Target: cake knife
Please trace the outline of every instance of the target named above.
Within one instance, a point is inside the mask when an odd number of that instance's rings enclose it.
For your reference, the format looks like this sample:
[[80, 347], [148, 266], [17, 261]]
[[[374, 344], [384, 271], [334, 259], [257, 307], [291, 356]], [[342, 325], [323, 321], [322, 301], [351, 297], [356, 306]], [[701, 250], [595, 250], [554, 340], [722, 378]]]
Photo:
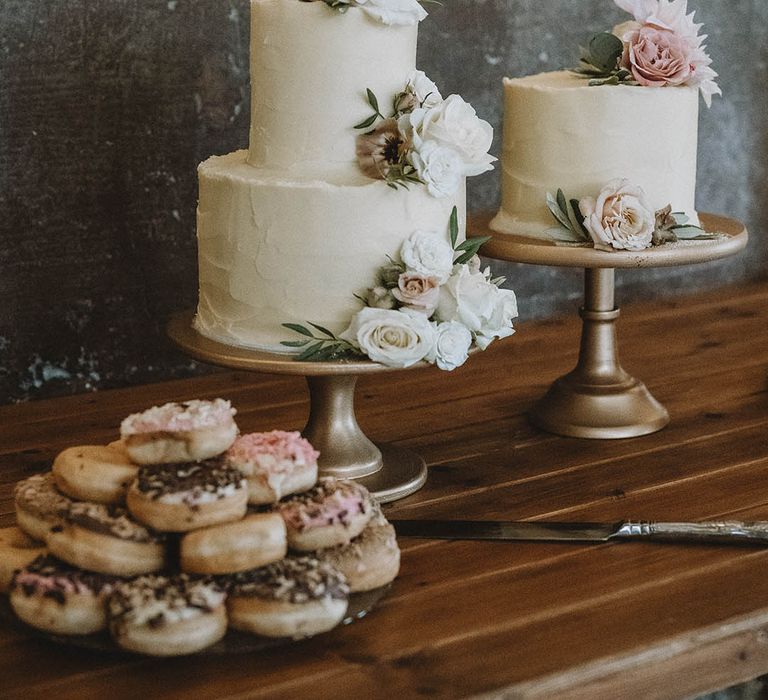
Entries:
[[431, 539], [468, 540], [536, 541], [549, 542], [602, 543], [617, 540], [646, 540], [759, 545], [768, 546], [768, 522], [749, 522], [727, 521], [694, 523], [690, 522], [651, 522], [585, 523], [535, 522], [449, 520], [391, 520], [398, 536]]

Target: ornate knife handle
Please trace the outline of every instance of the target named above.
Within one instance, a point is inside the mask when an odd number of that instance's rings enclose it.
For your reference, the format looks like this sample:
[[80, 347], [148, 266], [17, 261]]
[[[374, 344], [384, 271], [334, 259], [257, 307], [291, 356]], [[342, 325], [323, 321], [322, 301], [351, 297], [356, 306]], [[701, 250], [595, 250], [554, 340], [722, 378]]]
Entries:
[[768, 546], [768, 522], [751, 522], [724, 521], [720, 522], [686, 523], [642, 522], [629, 522], [623, 523], [613, 536], [619, 538], [637, 538], [672, 541], [727, 542], [742, 542], [746, 544], [762, 544]]

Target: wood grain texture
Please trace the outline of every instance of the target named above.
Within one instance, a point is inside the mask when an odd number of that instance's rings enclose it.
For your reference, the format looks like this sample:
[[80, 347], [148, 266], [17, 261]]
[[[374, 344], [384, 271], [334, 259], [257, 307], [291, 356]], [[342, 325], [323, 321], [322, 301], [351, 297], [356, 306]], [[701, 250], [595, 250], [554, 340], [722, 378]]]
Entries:
[[[256, 655], [165, 660], [90, 654], [49, 644], [21, 631], [0, 628], [0, 668], [4, 697], [115, 698], [131, 697], [304, 698], [480, 697], [489, 698], [686, 698], [768, 673], [768, 549], [639, 544], [583, 545], [402, 540], [402, 572], [389, 595], [368, 619], [316, 639]], [[615, 442], [566, 439], [539, 432], [526, 423], [526, 411], [552, 380], [573, 366], [579, 325], [572, 317], [525, 326], [518, 336], [477, 357], [453, 375], [427, 370], [363, 378], [358, 395], [358, 419], [371, 436], [416, 448], [428, 461], [431, 476], [424, 490], [386, 508], [393, 517], [584, 520], [651, 519], [768, 519], [768, 283], [709, 294], [662, 308], [647, 304], [626, 308], [620, 330], [623, 363], [647, 383], [673, 414], [671, 427], [652, 436]], [[242, 429], [300, 428], [307, 415], [305, 386], [297, 378], [226, 373], [0, 409], [0, 527], [13, 522], [11, 489], [17, 479], [48, 468], [55, 453], [69, 444], [111, 440], [125, 414], [168, 399], [225, 396], [235, 401]]]

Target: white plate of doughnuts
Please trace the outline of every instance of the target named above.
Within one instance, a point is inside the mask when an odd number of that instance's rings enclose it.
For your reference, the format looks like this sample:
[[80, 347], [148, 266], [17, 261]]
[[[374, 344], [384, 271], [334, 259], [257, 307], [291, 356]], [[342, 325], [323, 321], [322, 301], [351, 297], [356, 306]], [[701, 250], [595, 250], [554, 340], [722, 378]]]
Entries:
[[365, 616], [384, 596], [399, 572], [400, 554], [393, 528], [367, 490], [355, 481], [318, 478], [316, 450], [297, 433], [279, 431], [241, 435], [234, 421], [235, 410], [225, 400], [165, 404], [128, 417], [121, 425], [121, 438], [107, 446], [70, 447], [57, 456], [50, 471], [19, 482], [14, 493], [18, 527], [0, 530], [0, 580], [0, 616], [53, 641], [92, 650], [121, 651], [157, 656], [254, 651], [317, 635]]

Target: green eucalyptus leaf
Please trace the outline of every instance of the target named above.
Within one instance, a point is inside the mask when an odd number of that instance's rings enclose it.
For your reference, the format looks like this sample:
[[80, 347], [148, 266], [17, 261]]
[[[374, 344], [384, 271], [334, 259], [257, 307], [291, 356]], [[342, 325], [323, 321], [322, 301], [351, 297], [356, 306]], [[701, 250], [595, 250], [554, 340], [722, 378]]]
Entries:
[[281, 341], [281, 345], [292, 348], [301, 348], [306, 346], [310, 341], [305, 341], [300, 340], [296, 341]]
[[376, 96], [370, 88], [368, 88], [367, 91], [368, 102], [378, 115], [380, 114], [380, 110], [378, 100]]
[[469, 238], [464, 241], [455, 248], [456, 252], [463, 251], [468, 251], [472, 250], [477, 251], [483, 245], [489, 241], [492, 237], [488, 236], [486, 237], [475, 237]]
[[329, 330], [317, 324], [310, 322], [310, 325], [321, 333], [325, 335], [332, 340], [336, 340], [336, 335]]
[[456, 259], [454, 264], [462, 265], [466, 264], [475, 256], [476, 252], [474, 251], [466, 251], [463, 255]]
[[310, 360], [316, 355], [318, 351], [322, 349], [325, 342], [321, 341], [314, 344], [309, 347], [297, 357], [297, 361], [305, 361]]
[[602, 32], [593, 36], [589, 43], [589, 48], [590, 62], [597, 68], [606, 72], [612, 72], [617, 69], [619, 58], [622, 56], [624, 49], [623, 41], [611, 33], [607, 32]]
[[556, 200], [551, 193], [547, 193], [547, 205], [550, 211], [558, 222], [567, 229], [570, 229], [570, 223], [566, 214], [560, 208]]
[[680, 239], [702, 239], [700, 238], [703, 234], [709, 238], [707, 239], [717, 238], [717, 235], [706, 234], [704, 230], [699, 227], [687, 225], [682, 226], [674, 226], [669, 229]]
[[368, 129], [370, 127], [376, 122], [378, 118], [378, 114], [375, 114], [370, 117], [362, 122], [353, 127], [358, 130]]
[[584, 217], [580, 210], [579, 201], [576, 199], [570, 199], [569, 202], [570, 206], [568, 211], [569, 217], [575, 227], [574, 232], [579, 233], [583, 236], [584, 240], [592, 240], [586, 228], [584, 222]]
[[558, 189], [556, 197], [556, 201], [559, 208], [561, 212], [567, 216], [568, 211], [568, 207], [566, 198], [562, 189]]
[[582, 238], [569, 228], [556, 227], [547, 230], [546, 234], [555, 241], [571, 243], [580, 243], [584, 242]]
[[288, 329], [311, 338], [314, 337], [312, 332], [308, 329], [301, 325], [297, 324], [290, 323], [286, 323], [282, 326]]
[[455, 251], [456, 245], [458, 238], [459, 232], [458, 213], [458, 209], [454, 206], [451, 213], [450, 220], [450, 237], [451, 243]]

